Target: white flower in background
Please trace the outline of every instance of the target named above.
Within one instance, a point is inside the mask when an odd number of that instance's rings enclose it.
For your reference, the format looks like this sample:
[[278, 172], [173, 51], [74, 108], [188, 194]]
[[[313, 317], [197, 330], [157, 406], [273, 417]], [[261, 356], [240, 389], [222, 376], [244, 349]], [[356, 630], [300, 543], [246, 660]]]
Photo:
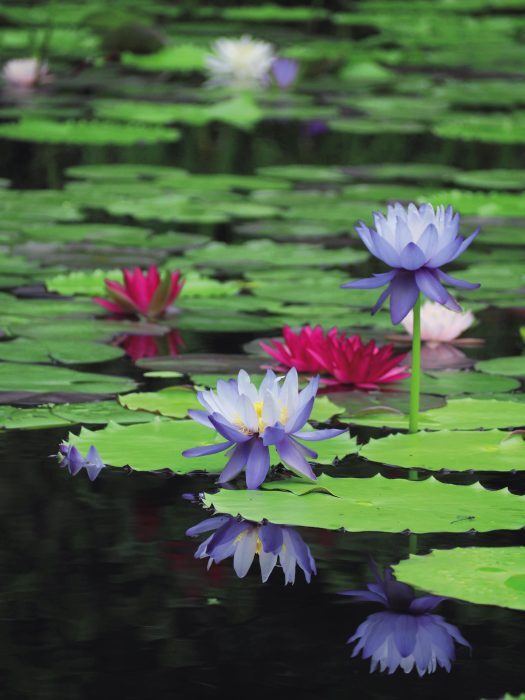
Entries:
[[[438, 303], [430, 302], [425, 302], [421, 309], [421, 340], [429, 342], [451, 342], [457, 338], [475, 322], [475, 318], [471, 311], [462, 312], [458, 312], [450, 310]], [[408, 334], [412, 336], [413, 328], [413, 312], [411, 311], [401, 322]]]
[[212, 53], [206, 56], [205, 60], [210, 76], [209, 84], [233, 87], [239, 89], [248, 89], [263, 86], [268, 82], [270, 69], [276, 58], [273, 46], [267, 42], [254, 39], [246, 34], [237, 39], [219, 38], [212, 46]]
[[36, 58], [25, 58], [23, 59], [14, 59], [10, 60], [4, 65], [2, 73], [4, 80], [12, 86], [15, 87], [27, 89], [50, 82], [53, 78], [48, 71], [47, 63], [43, 62]]

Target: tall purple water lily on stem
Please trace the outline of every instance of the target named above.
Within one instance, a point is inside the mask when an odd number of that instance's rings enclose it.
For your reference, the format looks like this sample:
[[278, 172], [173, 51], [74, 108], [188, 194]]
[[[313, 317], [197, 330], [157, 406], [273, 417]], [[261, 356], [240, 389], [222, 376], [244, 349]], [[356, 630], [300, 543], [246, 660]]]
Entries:
[[459, 214], [454, 214], [452, 207], [438, 206], [435, 210], [429, 203], [418, 207], [414, 204], [409, 204], [407, 209], [397, 203], [388, 207], [386, 217], [381, 213], [373, 213], [375, 228], [368, 228], [362, 221], [356, 230], [370, 252], [390, 267], [390, 271], [373, 275], [372, 277], [343, 284], [343, 288], [370, 289], [387, 286], [372, 309], [372, 313], [376, 312], [390, 296], [391, 322], [398, 324], [415, 305], [420, 293], [452, 310], [458, 311], [462, 309], [442, 283], [465, 289], [474, 289], [480, 286], [449, 276], [440, 268], [459, 257], [468, 247], [478, 234], [478, 229], [465, 239], [459, 235]]
[[346, 431], [330, 429], [311, 431], [302, 431], [311, 414], [320, 378], [315, 376], [304, 390], [299, 391], [297, 371], [293, 368], [289, 371], [284, 379], [275, 375], [273, 371], [268, 370], [259, 388], [252, 383], [249, 376], [244, 370], [240, 371], [236, 380], [218, 381], [216, 390], [198, 392], [197, 398], [205, 410], [189, 410], [188, 415], [199, 423], [218, 432], [227, 442], [189, 449], [181, 453], [186, 457], [197, 457], [226, 451], [229, 458], [219, 478], [219, 484], [234, 479], [245, 467], [247, 489], [256, 489], [264, 480], [270, 468], [270, 454], [269, 447], [273, 445], [283, 462], [295, 472], [315, 480], [315, 475], [306, 458], [315, 459], [318, 454], [298, 441], [319, 441], [334, 437]]
[[384, 606], [385, 610], [368, 616], [347, 643], [357, 642], [352, 654], [353, 658], [361, 652], [363, 659], [371, 659], [370, 673], [378, 668], [391, 674], [400, 668], [407, 674], [415, 668], [420, 676], [436, 671], [438, 666], [450, 671], [451, 663], [455, 658], [454, 642], [471, 648], [457, 627], [447, 622], [432, 611], [446, 598], [432, 595], [416, 596], [411, 586], [395, 580], [391, 568], [386, 568], [382, 577], [374, 565], [375, 582], [367, 585], [367, 590], [353, 590], [342, 592], [341, 595], [351, 596], [360, 601], [377, 603]]

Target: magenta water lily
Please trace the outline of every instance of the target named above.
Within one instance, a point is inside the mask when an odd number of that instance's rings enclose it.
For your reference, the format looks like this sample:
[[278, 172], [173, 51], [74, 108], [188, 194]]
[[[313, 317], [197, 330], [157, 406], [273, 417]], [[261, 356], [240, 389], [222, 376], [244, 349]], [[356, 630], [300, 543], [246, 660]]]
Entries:
[[266, 582], [277, 564], [279, 563], [284, 573], [285, 584], [294, 584], [297, 565], [302, 570], [308, 584], [316, 571], [315, 562], [308, 547], [295, 528], [269, 523], [262, 524], [231, 516], [225, 515], [210, 518], [187, 530], [186, 535], [193, 536], [212, 531], [211, 535], [201, 543], [195, 553], [195, 558], [201, 559], [208, 558], [208, 569], [214, 563], [218, 563], [232, 556], [235, 573], [241, 578], [247, 574], [257, 554], [258, 555], [262, 581]]
[[441, 267], [459, 257], [468, 247], [479, 233], [478, 229], [465, 239], [459, 235], [459, 214], [454, 214], [452, 207], [439, 206], [435, 209], [428, 203], [418, 207], [411, 203], [406, 210], [400, 203], [388, 207], [386, 217], [381, 213], [374, 213], [375, 229], [368, 228], [362, 221], [356, 230], [371, 253], [393, 269], [388, 272], [376, 274], [369, 278], [346, 283], [343, 288], [366, 289], [378, 288], [388, 285], [373, 308], [372, 313], [376, 312], [389, 296], [392, 323], [398, 324], [415, 305], [420, 293], [452, 310], [462, 309], [445, 288], [443, 283], [465, 289], [474, 289], [481, 286], [454, 278], [443, 272]]
[[86, 470], [89, 480], [93, 481], [97, 478], [101, 471], [106, 466], [102, 460], [95, 446], [91, 445], [85, 457], [84, 458], [76, 446], [66, 443], [60, 443], [58, 452], [59, 466], [63, 468], [67, 468], [71, 475], [74, 476], [79, 473], [82, 469]]
[[354, 635], [348, 639], [348, 643], [357, 642], [352, 654], [353, 658], [361, 653], [363, 658], [371, 660], [370, 671], [381, 670], [392, 674], [399, 668], [408, 673], [415, 669], [420, 676], [435, 672], [438, 666], [450, 671], [452, 662], [455, 658], [454, 642], [470, 648], [470, 644], [466, 641], [457, 627], [446, 622], [443, 617], [432, 612], [445, 598], [432, 595], [416, 597], [412, 586], [396, 581], [390, 568], [386, 568], [382, 577], [375, 569], [376, 582], [367, 585], [367, 590], [354, 590], [342, 592], [341, 595], [352, 596], [361, 601], [379, 603], [385, 610], [371, 615], [360, 625]]
[[240, 371], [236, 380], [218, 380], [216, 391], [209, 390], [197, 393], [198, 400], [205, 410], [191, 410], [187, 413], [196, 421], [220, 434], [226, 441], [217, 444], [189, 449], [182, 453], [186, 457], [199, 457], [225, 451], [229, 458], [225, 467], [219, 478], [220, 483], [228, 482], [237, 476], [242, 470], [246, 469], [246, 484], [249, 489], [256, 489], [264, 480], [270, 468], [270, 446], [274, 446], [283, 462], [294, 471], [311, 479], [317, 478], [306, 458], [315, 459], [318, 454], [299, 441], [319, 441], [338, 436], [345, 431], [333, 429], [302, 431], [311, 414], [320, 378], [315, 376], [303, 390], [299, 392], [297, 371], [293, 367], [285, 377], [277, 377], [272, 370], [268, 370], [259, 388], [252, 383], [249, 376], [244, 370]]

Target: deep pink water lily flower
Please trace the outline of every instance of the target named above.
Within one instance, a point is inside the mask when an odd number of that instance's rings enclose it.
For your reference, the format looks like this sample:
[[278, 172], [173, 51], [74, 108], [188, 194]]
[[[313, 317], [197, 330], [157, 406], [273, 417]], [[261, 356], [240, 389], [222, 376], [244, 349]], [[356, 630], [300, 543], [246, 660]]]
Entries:
[[162, 316], [180, 293], [184, 283], [181, 279], [181, 271], [168, 272], [161, 278], [158, 268], [152, 265], [146, 274], [138, 267], [132, 271], [128, 269], [123, 269], [124, 285], [106, 278], [105, 282], [109, 298], [94, 297], [94, 301], [113, 313], [122, 314], [136, 314], [150, 319]]
[[278, 370], [294, 367], [300, 372], [313, 373], [324, 373], [331, 376], [320, 380], [325, 384], [352, 385], [359, 389], [370, 390], [411, 376], [406, 367], [400, 364], [406, 356], [394, 354], [393, 344], [378, 347], [372, 339], [365, 345], [359, 335], [349, 336], [334, 327], [326, 333], [321, 326], [305, 326], [296, 334], [288, 325], [283, 328], [283, 342], [271, 339], [270, 344], [261, 341], [260, 347], [279, 363]]

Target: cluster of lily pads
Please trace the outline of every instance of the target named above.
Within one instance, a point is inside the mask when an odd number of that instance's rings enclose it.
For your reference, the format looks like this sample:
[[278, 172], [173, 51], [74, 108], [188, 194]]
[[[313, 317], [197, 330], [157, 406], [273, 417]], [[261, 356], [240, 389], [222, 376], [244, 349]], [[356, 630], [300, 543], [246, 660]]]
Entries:
[[[221, 172], [203, 173], [163, 164], [88, 162], [57, 173], [51, 168], [33, 189], [20, 189], [8, 180], [1, 182], [0, 269], [0, 427], [5, 430], [79, 426], [59, 447], [60, 463], [74, 475], [84, 469], [91, 480], [106, 466], [150, 472], [205, 473], [238, 487], [211, 489], [198, 502], [215, 513], [187, 533], [212, 532], [195, 553], [213, 564], [232, 556], [237, 575], [245, 576], [257, 554], [264, 582], [279, 562], [286, 583], [293, 583], [298, 565], [309, 582], [317, 567], [296, 526], [363, 532], [458, 533], [521, 529], [525, 524], [524, 496], [484, 488], [478, 480], [495, 472], [507, 477], [525, 469], [525, 406], [520, 381], [525, 375], [525, 355], [517, 353], [525, 274], [518, 257], [523, 243], [523, 172], [502, 162], [482, 171], [424, 162], [358, 163], [340, 145], [366, 134], [430, 134], [452, 150], [460, 140], [512, 145], [525, 142], [524, 93], [513, 73], [525, 54], [515, 18], [469, 14], [470, 2], [455, 3], [450, 21], [443, 21], [443, 3], [405, 3], [388, 3], [388, 23], [377, 2], [359, 3], [352, 13], [302, 7], [171, 8], [169, 19], [154, 3], [138, 10], [142, 33], [159, 11], [167, 33], [153, 38], [151, 51], [140, 55], [120, 37], [99, 30], [80, 5], [69, 6], [48, 39], [47, 57], [21, 61], [27, 23], [46, 24], [36, 11], [7, 5], [0, 13], [9, 23], [0, 34], [13, 59], [5, 64], [0, 137], [6, 140], [95, 147], [130, 146], [184, 148], [184, 129], [200, 130], [197, 157], [207, 153], [219, 123], [227, 140], [245, 131], [303, 123], [295, 130], [299, 154], [318, 138], [333, 138], [338, 165], [277, 164], [258, 152], [252, 174], [231, 174], [226, 154]], [[475, 546], [410, 556], [387, 571], [357, 597], [382, 604], [386, 610], [362, 625], [351, 639], [375, 668], [425, 673], [450, 666], [456, 644], [468, 645], [457, 629], [432, 612], [442, 596], [525, 611], [525, 572], [521, 547], [479, 547]], [[492, 309], [506, 309], [516, 328], [513, 354], [487, 357], [478, 339], [461, 336], [477, 323], [489, 326]], [[178, 36], [176, 21], [186, 13], [189, 23], [219, 15], [227, 21], [252, 20], [261, 37]], [[410, 434], [408, 345], [416, 335], [422, 339], [420, 389], [419, 431]], [[483, 232], [474, 248], [460, 238], [452, 209], [430, 209], [426, 201], [454, 207]], [[328, 21], [335, 36], [297, 41], [293, 26]], [[290, 23], [289, 35], [278, 48], [265, 38], [273, 21]], [[466, 62], [478, 73], [467, 84], [446, 72]], [[244, 354], [205, 352], [219, 338], [244, 349]], [[376, 476], [357, 479], [350, 463], [377, 465]], [[491, 51], [497, 52], [502, 77], [481, 77], [492, 66]], [[450, 473], [474, 477], [470, 485], [451, 484]], [[458, 267], [459, 280], [440, 268], [449, 262]], [[408, 583], [435, 594], [417, 598]], [[459, 286], [456, 301], [442, 284]], [[379, 307], [390, 296], [392, 315]], [[390, 478], [395, 467], [408, 478]]]

